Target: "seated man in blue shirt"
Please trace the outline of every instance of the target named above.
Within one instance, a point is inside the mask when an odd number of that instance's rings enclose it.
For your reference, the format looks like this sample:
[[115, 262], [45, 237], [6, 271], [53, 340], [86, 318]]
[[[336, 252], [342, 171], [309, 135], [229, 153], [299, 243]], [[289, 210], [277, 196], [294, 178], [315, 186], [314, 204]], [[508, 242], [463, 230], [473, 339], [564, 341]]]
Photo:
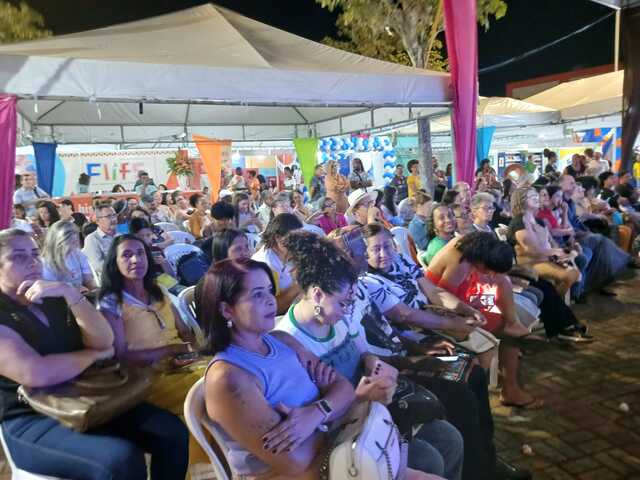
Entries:
[[424, 192], [419, 192], [413, 197], [415, 209], [415, 214], [408, 226], [408, 229], [415, 244], [417, 249], [421, 251], [426, 250], [429, 240], [427, 229], [427, 221], [432, 203], [432, 198]]

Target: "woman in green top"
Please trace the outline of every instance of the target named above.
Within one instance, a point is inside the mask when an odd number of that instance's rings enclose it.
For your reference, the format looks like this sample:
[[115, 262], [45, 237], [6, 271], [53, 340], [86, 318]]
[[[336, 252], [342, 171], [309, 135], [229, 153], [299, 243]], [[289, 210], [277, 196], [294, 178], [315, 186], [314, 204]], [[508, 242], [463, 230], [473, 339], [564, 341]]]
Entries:
[[421, 260], [427, 266], [435, 256], [454, 236], [456, 225], [456, 220], [453, 211], [449, 206], [441, 204], [436, 204], [432, 209], [428, 219], [427, 227], [430, 239], [426, 252], [421, 255]]

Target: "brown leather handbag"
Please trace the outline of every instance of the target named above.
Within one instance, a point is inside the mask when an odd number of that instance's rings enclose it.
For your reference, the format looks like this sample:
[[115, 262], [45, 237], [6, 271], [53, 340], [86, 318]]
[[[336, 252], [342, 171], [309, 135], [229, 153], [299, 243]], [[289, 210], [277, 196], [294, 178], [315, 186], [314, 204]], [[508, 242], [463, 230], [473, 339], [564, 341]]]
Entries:
[[84, 432], [105, 424], [134, 407], [145, 399], [153, 382], [154, 376], [148, 368], [126, 368], [117, 363], [104, 367], [91, 367], [73, 380], [49, 387], [33, 388], [22, 386], [18, 388], [19, 398], [27, 403], [37, 412], [58, 420], [61, 424], [79, 432]]

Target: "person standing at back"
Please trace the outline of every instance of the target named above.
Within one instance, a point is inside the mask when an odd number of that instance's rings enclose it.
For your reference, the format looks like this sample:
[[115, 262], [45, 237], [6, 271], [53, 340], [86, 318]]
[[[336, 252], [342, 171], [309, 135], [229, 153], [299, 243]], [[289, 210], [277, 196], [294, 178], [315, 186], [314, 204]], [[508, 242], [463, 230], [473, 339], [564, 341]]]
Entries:
[[21, 176], [20, 183], [21, 181], [21, 187], [14, 192], [13, 199], [13, 204], [21, 204], [25, 209], [28, 217], [32, 217], [36, 215], [36, 203], [42, 199], [49, 198], [49, 196], [46, 192], [36, 185], [36, 176], [32, 173], [26, 173]]
[[420, 176], [420, 171], [419, 164], [418, 160], [414, 159], [407, 162], [407, 168], [409, 169], [410, 173], [407, 179], [408, 197], [413, 198], [419, 189], [420, 190], [422, 187], [422, 182]]

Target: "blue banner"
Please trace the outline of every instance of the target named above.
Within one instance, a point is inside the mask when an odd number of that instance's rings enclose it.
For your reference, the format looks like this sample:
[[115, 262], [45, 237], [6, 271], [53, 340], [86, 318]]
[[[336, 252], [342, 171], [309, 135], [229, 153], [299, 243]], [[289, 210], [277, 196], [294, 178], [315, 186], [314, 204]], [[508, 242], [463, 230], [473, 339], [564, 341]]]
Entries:
[[486, 127], [482, 127], [477, 129], [477, 143], [476, 148], [477, 152], [477, 165], [479, 165], [482, 160], [488, 158], [492, 140], [492, 138], [496, 128], [495, 126], [490, 126]]
[[56, 152], [57, 144], [53, 143], [35, 143], [34, 141], [33, 146], [35, 155], [38, 186], [50, 195], [52, 195], [54, 179]]

